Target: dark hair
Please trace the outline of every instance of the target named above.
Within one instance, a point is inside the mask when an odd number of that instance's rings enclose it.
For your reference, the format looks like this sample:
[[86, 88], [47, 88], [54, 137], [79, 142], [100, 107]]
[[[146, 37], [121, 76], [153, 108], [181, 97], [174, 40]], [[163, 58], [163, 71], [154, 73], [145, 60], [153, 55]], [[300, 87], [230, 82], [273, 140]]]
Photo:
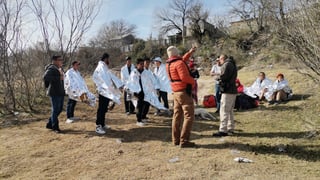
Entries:
[[151, 58], [147, 57], [142, 58], [145, 60], [143, 61], [150, 61], [150, 59]]
[[53, 55], [51, 59], [52, 61], [56, 61], [58, 59], [62, 57], [61, 55]]
[[80, 62], [76, 60], [71, 63], [72, 65], [73, 66], [78, 63], [80, 63]]
[[145, 61], [141, 58], [139, 58], [136, 60], [136, 64], [141, 64], [139, 63], [143, 62]]
[[129, 60], [131, 60], [131, 58], [132, 57], [128, 56], [124, 59]]
[[104, 59], [109, 59], [109, 54], [108, 53], [104, 53], [101, 58], [101, 59], [99, 60], [104, 61]]
[[263, 72], [259, 72], [259, 74], [262, 74], [265, 78], [265, 73]]

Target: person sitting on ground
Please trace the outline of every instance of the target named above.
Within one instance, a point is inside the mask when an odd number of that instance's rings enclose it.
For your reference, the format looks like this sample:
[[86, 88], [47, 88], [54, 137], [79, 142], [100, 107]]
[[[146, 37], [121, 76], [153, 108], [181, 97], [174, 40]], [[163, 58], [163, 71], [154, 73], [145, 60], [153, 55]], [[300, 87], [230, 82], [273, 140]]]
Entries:
[[74, 111], [77, 101], [80, 101], [86, 103], [91, 106], [95, 107], [96, 99], [94, 94], [93, 94], [89, 91], [85, 81], [81, 75], [79, 71], [80, 63], [79, 61], [73, 61], [72, 63], [72, 67], [66, 72], [65, 76], [64, 85], [65, 91], [68, 96], [67, 109], [67, 118], [66, 123], [71, 123], [75, 121], [73, 120], [79, 120], [79, 118], [74, 116]]
[[240, 109], [244, 110], [245, 109], [249, 109], [257, 107], [258, 101], [257, 103], [256, 99], [249, 96], [245, 94], [244, 93], [244, 87], [241, 83], [239, 79], [236, 79], [237, 95], [235, 103], [235, 109], [240, 110]]
[[282, 102], [282, 101], [286, 101], [290, 99], [292, 95], [292, 91], [288, 84], [288, 81], [284, 79], [284, 75], [281, 73], [280, 72], [277, 76], [277, 80], [273, 83], [272, 88], [266, 93], [269, 94], [270, 94], [271, 100], [270, 98], [269, 104], [274, 104], [276, 105]]
[[268, 88], [272, 85], [272, 81], [266, 77], [265, 73], [264, 72], [260, 72], [258, 77], [254, 83], [253, 82], [252, 86], [244, 88], [244, 93], [249, 96], [254, 98], [258, 98], [261, 104], [264, 99], [267, 99], [267, 97], [265, 97], [265, 93], [268, 92]]

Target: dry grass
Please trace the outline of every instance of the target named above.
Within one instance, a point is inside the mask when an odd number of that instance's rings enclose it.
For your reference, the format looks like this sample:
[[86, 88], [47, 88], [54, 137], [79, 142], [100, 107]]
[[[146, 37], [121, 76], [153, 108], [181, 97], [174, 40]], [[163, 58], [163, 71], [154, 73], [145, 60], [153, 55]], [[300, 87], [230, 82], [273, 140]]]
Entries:
[[[96, 109], [82, 104], [78, 104], [75, 113], [82, 119], [74, 124], [65, 124], [65, 113], [60, 115], [61, 128], [65, 132], [61, 134], [56, 134], [44, 128], [47, 117], [50, 111], [48, 107], [43, 108], [42, 114], [31, 116], [27, 114], [21, 114], [16, 117], [8, 117], [1, 119], [0, 140], [0, 179], [318, 179], [320, 175], [320, 144], [319, 135], [312, 132], [319, 132], [320, 117], [319, 104], [320, 95], [317, 89], [310, 80], [290, 69], [262, 69], [271, 76], [283, 71], [292, 86], [296, 95], [294, 100], [278, 106], [263, 106], [253, 110], [242, 112], [236, 112], [236, 128], [238, 135], [220, 139], [212, 138], [211, 134], [217, 130], [219, 123], [210, 121], [196, 121], [193, 127], [192, 140], [200, 146], [195, 149], [181, 149], [171, 145], [171, 119], [167, 117], [154, 117], [152, 108], [149, 115], [150, 123], [144, 128], [135, 126], [135, 116], [125, 116], [123, 106], [118, 106], [111, 112], [107, 114], [107, 122], [112, 128], [105, 136], [99, 136], [94, 133]], [[245, 85], [250, 85], [260, 69], [244, 69], [239, 72], [239, 77]], [[200, 94], [204, 95], [213, 92], [213, 85], [210, 77], [202, 76], [200, 82]], [[246, 157], [253, 160], [253, 163], [239, 163], [232, 161], [236, 156]], [[167, 162], [173, 157], [178, 157], [180, 161], [173, 163]], [[286, 152], [279, 152], [279, 147], [283, 147]], [[122, 139], [123, 143], [118, 143], [116, 139]], [[214, 112], [214, 108], [207, 110]]]

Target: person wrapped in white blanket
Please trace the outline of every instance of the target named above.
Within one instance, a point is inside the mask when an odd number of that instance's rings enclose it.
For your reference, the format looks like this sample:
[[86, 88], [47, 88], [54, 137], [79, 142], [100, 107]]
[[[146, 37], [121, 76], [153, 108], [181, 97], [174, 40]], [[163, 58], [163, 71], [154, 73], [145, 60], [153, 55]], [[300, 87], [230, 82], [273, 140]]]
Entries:
[[244, 93], [249, 96], [253, 98], [258, 98], [261, 104], [264, 99], [270, 99], [270, 95], [265, 93], [268, 91], [268, 86], [269, 88], [272, 84], [272, 81], [266, 77], [265, 73], [264, 72], [260, 72], [258, 77], [254, 83], [249, 87], [245, 87], [244, 89]]
[[133, 104], [137, 105], [136, 106], [138, 111], [136, 115], [137, 117], [137, 123], [135, 123], [139, 126], [143, 126], [146, 125], [142, 122], [143, 116], [144, 108], [146, 108], [146, 102], [150, 103], [153, 106], [158, 109], [165, 110], [167, 110], [160, 102], [158, 99], [157, 92], [154, 85], [152, 77], [148, 72], [144, 70], [144, 60], [139, 58], [138, 60], [137, 58], [136, 68], [131, 72], [129, 80], [127, 82], [126, 87], [132, 95], [133, 94], [137, 99], [138, 97], [138, 102]]
[[121, 89], [122, 91], [124, 85], [121, 80], [110, 71], [108, 67], [109, 63], [109, 55], [108, 53], [104, 53], [95, 70], [93, 74], [93, 80], [97, 88], [97, 89], [99, 96], [99, 104], [97, 112], [96, 127], [96, 133], [101, 134], [105, 134], [107, 129], [111, 128], [105, 124], [105, 115], [108, 110], [109, 102], [112, 101], [118, 104], [121, 104], [120, 97], [121, 99]]
[[281, 73], [280, 73], [276, 76], [277, 80], [272, 84], [273, 85], [268, 87], [268, 91], [265, 94], [267, 98], [268, 96], [269, 105], [275, 104], [276, 105], [282, 102], [282, 101], [286, 101], [290, 99], [292, 96], [292, 89], [289, 87], [288, 82], [288, 81], [284, 79], [284, 75]]
[[66, 123], [71, 123], [75, 120], [77, 120], [80, 118], [74, 117], [74, 111], [77, 101], [80, 101], [85, 103], [93, 107], [94, 107], [96, 102], [96, 98], [94, 94], [90, 92], [87, 86], [85, 81], [81, 75], [79, 71], [80, 62], [78, 61], [73, 61], [72, 63], [72, 67], [66, 72], [64, 81], [64, 85], [65, 91], [69, 98], [68, 100], [67, 107], [67, 119]]
[[[167, 73], [165, 64], [162, 63], [162, 59], [159, 57], [157, 57], [153, 59], [153, 60], [156, 66], [154, 69], [154, 73], [157, 79], [157, 83], [159, 84], [159, 95], [158, 97], [160, 102], [162, 98], [162, 100], [164, 104], [164, 108], [165, 106], [168, 110], [169, 108], [168, 97], [168, 93], [172, 93], [170, 82], [169, 78]], [[159, 109], [156, 114], [157, 116], [160, 112], [160, 111]]]

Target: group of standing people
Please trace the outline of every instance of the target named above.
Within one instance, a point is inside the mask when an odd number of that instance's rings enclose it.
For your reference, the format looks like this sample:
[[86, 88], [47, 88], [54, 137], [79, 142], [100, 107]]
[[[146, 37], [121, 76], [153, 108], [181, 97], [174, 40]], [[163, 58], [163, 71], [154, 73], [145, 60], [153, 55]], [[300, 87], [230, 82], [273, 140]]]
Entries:
[[[194, 110], [197, 103], [197, 80], [200, 76], [195, 67], [195, 62], [190, 60], [190, 58], [197, 48], [192, 48], [181, 57], [178, 50], [175, 46], [170, 46], [167, 50], [168, 59], [164, 65], [161, 58], [157, 57], [152, 60], [155, 64], [154, 71], [149, 70], [151, 61], [149, 58], [138, 58], [134, 65], [130, 57], [125, 58], [126, 63], [121, 69], [121, 78], [118, 78], [108, 67], [110, 61], [109, 54], [104, 53], [93, 73], [92, 78], [96, 86], [98, 95], [98, 107], [96, 117], [96, 133], [101, 134], [105, 134], [106, 130], [110, 128], [106, 123], [105, 116], [108, 110], [110, 102], [121, 104], [120, 99], [123, 95], [126, 115], [135, 114], [137, 120], [136, 125], [143, 127], [148, 120], [147, 116], [150, 106], [156, 107], [158, 114], [162, 109], [167, 113], [169, 108], [168, 99], [168, 93], [172, 93], [173, 97], [172, 138], [173, 144], [182, 148], [189, 147], [194, 147], [196, 144], [190, 141], [190, 137], [192, 126], [194, 119]], [[214, 76], [216, 93], [217, 111], [220, 116], [220, 124], [218, 132], [213, 134], [214, 137], [220, 137], [229, 135], [234, 133], [235, 128], [233, 111], [237, 97], [240, 91], [248, 95], [258, 97], [262, 102], [263, 98], [270, 99], [269, 103], [275, 103], [287, 97], [291, 91], [283, 74], [278, 74], [276, 82], [272, 83], [266, 78], [263, 72], [252, 86], [247, 88], [243, 87], [237, 77], [238, 73], [235, 61], [232, 57], [222, 54], [216, 59], [216, 63], [211, 70], [211, 75]], [[47, 66], [44, 76], [45, 85], [52, 104], [52, 111], [46, 127], [56, 132], [60, 133], [58, 117], [63, 108], [63, 100], [66, 92], [69, 98], [67, 106], [67, 123], [73, 122], [76, 118], [73, 113], [77, 101], [81, 101], [95, 107], [96, 97], [89, 91], [87, 86], [79, 71], [80, 62], [76, 61], [72, 62], [72, 67], [65, 74], [62, 69], [63, 60], [61, 56], [53, 56], [51, 65]]]

